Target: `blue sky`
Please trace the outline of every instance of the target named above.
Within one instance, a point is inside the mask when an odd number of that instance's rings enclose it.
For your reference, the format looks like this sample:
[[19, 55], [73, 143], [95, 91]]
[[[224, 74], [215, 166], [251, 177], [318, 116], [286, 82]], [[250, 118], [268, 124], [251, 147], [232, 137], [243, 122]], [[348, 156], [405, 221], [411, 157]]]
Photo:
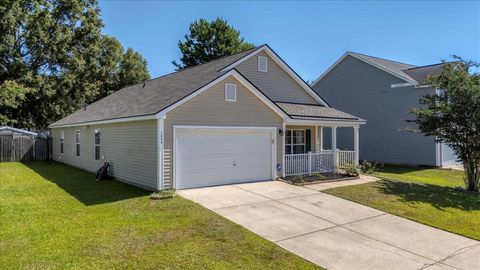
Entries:
[[148, 61], [148, 68], [153, 78], [173, 71], [174, 67], [170, 61], [179, 59], [180, 55], [177, 43], [187, 33], [189, 24], [196, 19], [203, 18], [210, 20], [219, 17], [226, 19], [229, 23], [241, 31], [241, 35], [248, 41], [258, 45], [267, 43], [301, 76], [306, 80], [316, 78], [346, 51], [353, 51], [416, 65], [425, 65], [436, 63], [452, 54], [459, 55], [467, 59], [480, 60], [480, 1], [461, 2], [457, 1], [378, 1], [360, 2], [356, 1], [340, 2], [258, 2], [252, 1], [240, 2], [187, 2], [135, 1], [100, 1], [102, 16], [105, 24], [104, 33], [114, 36], [120, 40], [124, 47], [131, 47], [140, 52]]

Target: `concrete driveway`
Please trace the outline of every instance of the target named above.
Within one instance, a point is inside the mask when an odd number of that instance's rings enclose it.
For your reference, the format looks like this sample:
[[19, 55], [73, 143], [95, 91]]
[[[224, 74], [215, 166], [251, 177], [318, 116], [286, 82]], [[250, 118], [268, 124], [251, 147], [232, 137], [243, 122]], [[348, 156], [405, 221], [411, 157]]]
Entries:
[[433, 270], [442, 269], [480, 269], [480, 242], [443, 231], [408, 220], [371, 208], [320, 192], [310, 188], [297, 187], [276, 181], [234, 185], [184, 190], [178, 191], [181, 196], [194, 201], [288, 250], [312, 262], [330, 269], [421, 269]]

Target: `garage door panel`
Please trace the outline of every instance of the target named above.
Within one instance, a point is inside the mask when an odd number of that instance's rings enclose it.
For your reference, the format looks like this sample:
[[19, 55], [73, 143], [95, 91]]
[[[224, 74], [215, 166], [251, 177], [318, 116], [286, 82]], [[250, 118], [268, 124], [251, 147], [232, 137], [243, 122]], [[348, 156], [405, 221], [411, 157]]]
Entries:
[[176, 132], [176, 176], [177, 188], [186, 188], [254, 181], [267, 180], [272, 178], [271, 172], [272, 164], [272, 136], [274, 136], [270, 130], [209, 129], [178, 129]]

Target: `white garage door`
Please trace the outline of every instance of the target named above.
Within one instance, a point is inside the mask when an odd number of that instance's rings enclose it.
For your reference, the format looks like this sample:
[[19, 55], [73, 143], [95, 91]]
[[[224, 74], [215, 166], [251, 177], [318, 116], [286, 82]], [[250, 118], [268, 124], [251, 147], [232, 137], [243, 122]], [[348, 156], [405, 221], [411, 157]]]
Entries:
[[233, 129], [197, 128], [193, 129], [187, 128], [175, 128], [175, 135], [176, 140], [175, 149], [175, 172], [176, 188], [180, 189], [207, 186], [256, 181], [272, 179], [272, 155], [274, 147], [273, 137], [276, 133], [270, 129]]

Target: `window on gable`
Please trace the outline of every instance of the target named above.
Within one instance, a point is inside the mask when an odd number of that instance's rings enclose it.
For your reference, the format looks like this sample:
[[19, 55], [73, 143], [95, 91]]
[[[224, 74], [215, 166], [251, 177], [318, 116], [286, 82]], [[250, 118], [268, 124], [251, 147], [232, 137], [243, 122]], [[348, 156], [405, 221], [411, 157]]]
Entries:
[[64, 152], [64, 131], [61, 131], [60, 140], [60, 154], [63, 154]]
[[80, 132], [78, 129], [75, 134], [75, 140], [76, 148], [75, 152], [77, 157], [80, 157]]
[[225, 83], [225, 101], [236, 101], [236, 84]]
[[267, 72], [268, 68], [268, 61], [267, 57], [262, 56], [258, 56], [258, 71], [265, 72]]
[[96, 129], [94, 135], [94, 157], [96, 161], [99, 161], [100, 159], [100, 142], [101, 144], [100, 138], [100, 134], [101, 136], [100, 130]]

